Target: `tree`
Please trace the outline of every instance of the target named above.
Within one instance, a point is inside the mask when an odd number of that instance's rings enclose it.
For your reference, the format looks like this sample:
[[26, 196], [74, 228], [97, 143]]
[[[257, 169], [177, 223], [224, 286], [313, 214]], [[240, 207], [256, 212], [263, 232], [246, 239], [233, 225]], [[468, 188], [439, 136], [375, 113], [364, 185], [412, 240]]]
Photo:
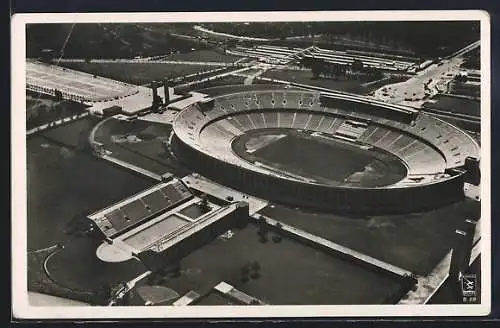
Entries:
[[316, 60], [318, 59], [312, 61], [314, 62], [311, 65], [311, 70], [313, 74], [313, 78], [316, 79], [322, 74], [323, 74], [325, 70], [324, 63], [322, 60]]
[[250, 275], [250, 278], [254, 280], [256, 280], [260, 278], [260, 274], [257, 270], [256, 272], [252, 272]]
[[200, 208], [203, 212], [207, 212], [210, 211], [211, 208], [209, 204], [208, 199], [206, 195], [201, 196], [202, 199], [200, 203]]
[[382, 71], [378, 69], [374, 69], [373, 71], [373, 75], [374, 79], [379, 80], [383, 78], [384, 76], [383, 72]]
[[282, 237], [279, 235], [275, 235], [272, 237], [272, 241], [275, 243], [278, 243], [282, 241]]
[[63, 98], [62, 92], [57, 89], [54, 89], [54, 92], [55, 98], [57, 101], [61, 101]]
[[252, 271], [254, 271], [255, 272], [260, 270], [261, 268], [261, 266], [259, 262], [257, 261], [256, 261], [252, 263], [251, 266]]

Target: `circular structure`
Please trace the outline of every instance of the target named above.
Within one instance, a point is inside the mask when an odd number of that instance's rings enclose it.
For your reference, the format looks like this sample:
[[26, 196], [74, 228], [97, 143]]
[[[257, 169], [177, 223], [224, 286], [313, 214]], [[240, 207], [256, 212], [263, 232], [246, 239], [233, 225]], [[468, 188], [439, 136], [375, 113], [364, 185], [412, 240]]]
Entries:
[[462, 168], [467, 157], [479, 158], [479, 146], [469, 135], [447, 122], [410, 108], [378, 102], [364, 97], [338, 93], [323, 93], [300, 90], [285, 89], [261, 91], [257, 90], [221, 95], [186, 108], [174, 120], [173, 148], [177, 155], [197, 171], [215, 180], [240, 190], [271, 200], [327, 210], [372, 213], [390, 213], [416, 211], [455, 202], [463, 197], [464, 172]]
[[115, 245], [107, 244], [109, 243], [104, 242], [97, 248], [96, 253], [97, 257], [101, 260], [105, 262], [110, 262], [114, 263], [127, 261], [133, 258], [132, 252], [126, 250], [119, 247]]
[[157, 285], [153, 286], [146, 285], [142, 286], [136, 288], [136, 291], [145, 302], [146, 303], [152, 305], [163, 305], [170, 301], [174, 300], [180, 297], [180, 296], [175, 290], [162, 286]]

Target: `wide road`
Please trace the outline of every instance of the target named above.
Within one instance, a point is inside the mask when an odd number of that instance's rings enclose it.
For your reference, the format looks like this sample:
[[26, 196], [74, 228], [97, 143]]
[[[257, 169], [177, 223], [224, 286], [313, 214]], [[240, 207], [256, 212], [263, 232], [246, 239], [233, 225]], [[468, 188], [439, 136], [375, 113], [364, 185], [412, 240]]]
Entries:
[[[91, 59], [90, 63], [137, 63], [149, 64], [147, 63], [156, 64], [160, 63], [165, 64], [173, 64], [192, 65], [215, 66], [231, 66], [233, 63], [223, 62], [215, 62], [193, 61], [167, 60], [158, 60], [147, 58], [140, 58], [136, 59]], [[87, 60], [80, 58], [76, 59], [61, 59], [58, 63], [82, 63]]]
[[437, 63], [433, 64], [427, 68], [421, 71], [415, 76], [404, 82], [384, 86], [378, 89], [374, 93], [374, 97], [385, 102], [406, 105], [414, 107], [421, 107], [426, 101], [424, 98], [425, 94], [431, 97], [439, 92], [439, 88], [443, 86], [462, 70], [460, 66], [464, 61], [463, 55], [476, 48], [481, 44], [479, 40], [457, 51], [451, 55]]

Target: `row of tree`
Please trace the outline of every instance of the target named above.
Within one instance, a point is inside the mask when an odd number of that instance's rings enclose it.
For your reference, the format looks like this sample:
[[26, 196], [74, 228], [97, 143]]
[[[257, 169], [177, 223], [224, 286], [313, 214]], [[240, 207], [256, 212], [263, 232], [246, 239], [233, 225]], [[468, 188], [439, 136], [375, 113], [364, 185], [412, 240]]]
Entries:
[[355, 79], [362, 78], [368, 78], [374, 80], [383, 78], [384, 74], [381, 70], [366, 66], [359, 60], [355, 60], [350, 64], [343, 64], [327, 62], [321, 59], [306, 57], [300, 62], [300, 66], [311, 69], [314, 79], [321, 77], [338, 79], [341, 78], [351, 78]]
[[325, 40], [329, 40], [334, 43], [342, 39], [347, 39], [367, 44], [376, 44], [395, 49], [409, 49], [417, 55], [435, 57], [446, 55], [449, 51], [456, 50], [468, 43], [479, 39], [479, 21], [354, 21], [352, 22], [289, 22], [247, 23], [220, 23], [206, 24], [208, 28], [223, 32], [244, 36], [271, 38], [281, 38], [285, 36], [297, 36], [322, 34]]
[[26, 36], [27, 40], [26, 47], [27, 57], [33, 58], [44, 57], [57, 58], [61, 56], [65, 58], [132, 58], [136, 56], [151, 56], [162, 55], [178, 51], [184, 52], [194, 48], [203, 48], [204, 46], [197, 41], [178, 38], [169, 34], [167, 30], [157, 29], [150, 29], [134, 24], [74, 24], [31, 24], [27, 26]]

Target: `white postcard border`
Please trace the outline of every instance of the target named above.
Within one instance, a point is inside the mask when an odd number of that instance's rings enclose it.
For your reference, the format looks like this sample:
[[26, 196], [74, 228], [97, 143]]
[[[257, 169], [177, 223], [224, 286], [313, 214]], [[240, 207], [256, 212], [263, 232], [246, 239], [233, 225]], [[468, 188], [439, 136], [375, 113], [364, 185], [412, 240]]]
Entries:
[[[11, 22], [11, 78], [12, 94], [11, 117], [12, 141], [11, 152], [12, 178], [11, 182], [12, 200], [12, 294], [13, 316], [19, 319], [91, 319], [168, 318], [305, 317], [375, 317], [388, 316], [392, 317], [423, 316], [477, 316], [489, 314], [491, 306], [491, 245], [490, 144], [490, 19], [487, 12], [479, 10], [463, 10], [459, 11], [334, 11], [270, 12], [201, 12], [155, 13], [67, 13], [15, 14]], [[187, 22], [240, 22], [297, 21], [295, 20], [318, 21], [380, 21], [479, 20], [481, 24], [481, 207], [482, 217], [480, 221], [481, 229], [481, 304], [445, 305], [338, 305], [306, 306], [198, 306], [175, 307], [171, 306], [147, 307], [101, 307], [97, 306], [77, 307], [50, 307], [30, 306], [28, 302], [27, 289], [27, 233], [26, 220], [27, 216], [26, 139], [26, 44], [25, 25], [31, 23], [50, 23]]]

